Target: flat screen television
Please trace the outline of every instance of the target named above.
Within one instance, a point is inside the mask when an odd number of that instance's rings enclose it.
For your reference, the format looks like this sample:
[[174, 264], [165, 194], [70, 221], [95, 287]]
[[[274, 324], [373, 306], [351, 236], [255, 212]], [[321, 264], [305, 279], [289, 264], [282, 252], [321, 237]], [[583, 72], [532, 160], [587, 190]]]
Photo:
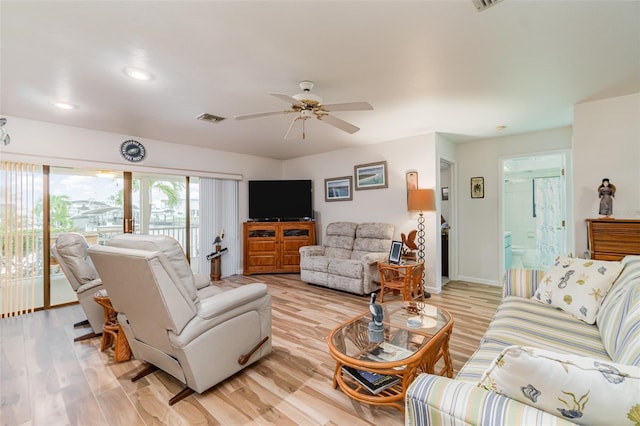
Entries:
[[313, 218], [312, 199], [312, 180], [253, 180], [248, 182], [249, 204], [249, 219], [257, 221], [275, 221], [298, 220], [309, 220]]

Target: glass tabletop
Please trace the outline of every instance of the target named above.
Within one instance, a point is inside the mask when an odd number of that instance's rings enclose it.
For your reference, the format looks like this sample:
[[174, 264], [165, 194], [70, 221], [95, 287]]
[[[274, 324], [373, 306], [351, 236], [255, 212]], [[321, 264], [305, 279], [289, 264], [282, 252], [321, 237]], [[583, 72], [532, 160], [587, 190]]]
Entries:
[[335, 329], [330, 336], [332, 345], [343, 355], [347, 357], [367, 362], [381, 363], [402, 361], [410, 357], [429, 343], [430, 339], [443, 329], [452, 320], [449, 313], [435, 306], [415, 301], [406, 302], [391, 302], [382, 304], [384, 313], [382, 325], [376, 325], [372, 320], [371, 313], [365, 312]]

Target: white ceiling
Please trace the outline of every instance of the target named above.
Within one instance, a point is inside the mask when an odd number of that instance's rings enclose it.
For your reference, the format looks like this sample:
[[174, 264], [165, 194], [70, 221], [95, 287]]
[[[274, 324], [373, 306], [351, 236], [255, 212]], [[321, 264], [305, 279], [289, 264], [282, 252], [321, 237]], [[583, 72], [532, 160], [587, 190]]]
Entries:
[[[571, 125], [574, 103], [640, 91], [640, 1], [505, 0], [479, 13], [470, 0], [430, 1], [147, 1], [1, 1], [0, 6], [0, 114], [180, 143], [279, 159], [285, 159], [438, 131], [450, 134], [453, 140], [464, 141]], [[333, 114], [362, 128], [353, 136], [316, 120], [308, 120], [306, 141], [282, 139], [293, 117], [287, 114], [237, 122], [232, 116], [286, 109], [287, 104], [267, 93], [296, 94], [299, 80], [314, 80], [313, 92], [329, 103], [369, 101], [374, 111], [337, 112]], [[151, 82], [137, 82], [123, 75], [124, 67], [142, 67], [156, 76]], [[194, 119], [203, 112], [228, 117], [217, 125]], [[69, 112], [54, 108], [50, 102], [63, 99], [80, 107]], [[508, 128], [498, 133], [499, 124]]]

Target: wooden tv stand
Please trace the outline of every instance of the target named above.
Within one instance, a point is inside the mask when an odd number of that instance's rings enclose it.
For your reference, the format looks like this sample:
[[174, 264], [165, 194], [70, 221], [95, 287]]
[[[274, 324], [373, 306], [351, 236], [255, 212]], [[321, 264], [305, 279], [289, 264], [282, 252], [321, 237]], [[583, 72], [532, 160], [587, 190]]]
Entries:
[[244, 252], [243, 275], [274, 273], [300, 273], [300, 262], [299, 247], [315, 244], [315, 221], [297, 221], [295, 222], [243, 222], [243, 242]]

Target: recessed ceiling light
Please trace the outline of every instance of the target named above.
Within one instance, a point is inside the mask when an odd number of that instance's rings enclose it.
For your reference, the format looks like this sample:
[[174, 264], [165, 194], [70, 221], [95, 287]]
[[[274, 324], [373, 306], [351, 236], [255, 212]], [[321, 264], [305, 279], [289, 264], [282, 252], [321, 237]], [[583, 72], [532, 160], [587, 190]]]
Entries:
[[134, 79], [142, 81], [148, 81], [152, 79], [152, 75], [149, 72], [142, 70], [134, 68], [125, 68], [124, 70], [125, 74]]
[[77, 106], [67, 102], [61, 101], [53, 101], [52, 104], [53, 105], [59, 109], [70, 110], [79, 108]]

